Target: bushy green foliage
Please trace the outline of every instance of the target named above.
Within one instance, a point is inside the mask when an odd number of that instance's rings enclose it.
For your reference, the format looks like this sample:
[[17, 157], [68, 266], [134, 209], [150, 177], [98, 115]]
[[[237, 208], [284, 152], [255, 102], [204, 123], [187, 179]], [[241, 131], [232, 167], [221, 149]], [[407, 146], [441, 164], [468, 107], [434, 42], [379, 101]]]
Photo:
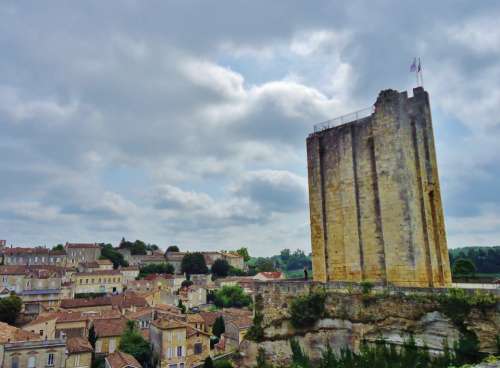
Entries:
[[174, 245], [172, 245], [168, 247], [166, 251], [167, 252], [178, 252], [180, 251], [178, 246]]
[[181, 265], [181, 269], [182, 273], [185, 273], [189, 275], [194, 274], [208, 274], [208, 268], [205, 261], [203, 254], [198, 252], [193, 253], [188, 253], [183, 257]]
[[441, 311], [449, 317], [457, 327], [464, 331], [464, 321], [473, 307], [476, 307], [482, 309], [494, 306], [498, 300], [492, 293], [476, 292], [473, 294], [467, 292], [465, 289], [449, 289], [446, 293], [440, 294], [436, 298], [439, 303]]
[[140, 240], [136, 240], [135, 242], [131, 242], [124, 239], [123, 237], [119, 245], [119, 248], [123, 248], [130, 249], [132, 255], [143, 255], [147, 254], [148, 251], [155, 251], [160, 250], [158, 246], [154, 244], [147, 244], [144, 242]]
[[220, 316], [216, 318], [213, 326], [212, 327], [212, 333], [219, 338], [225, 331], [225, 325], [224, 320], [222, 316]]
[[251, 304], [251, 297], [244, 292], [242, 288], [238, 284], [233, 286], [225, 286], [220, 289], [216, 291], [215, 295], [214, 302], [216, 306], [226, 308], [230, 307], [241, 308], [247, 306]]
[[251, 340], [259, 342], [263, 340], [264, 334], [264, 330], [262, 325], [264, 316], [263, 315], [263, 298], [261, 294], [257, 294], [255, 298], [254, 311], [253, 323], [246, 335], [245, 338]]
[[272, 368], [272, 366], [266, 362], [265, 351], [263, 348], [259, 348], [258, 351], [257, 360], [256, 358], [257, 364], [255, 367], [256, 368]]
[[225, 359], [220, 359], [222, 360], [216, 360], [214, 363], [214, 368], [233, 368], [233, 366], [231, 362], [229, 360]]
[[16, 320], [22, 308], [22, 300], [16, 294], [12, 294], [5, 298], [0, 299], [0, 321], [10, 324], [13, 324]]
[[244, 270], [231, 266], [229, 267], [228, 276], [247, 276], [247, 272], [244, 271]]
[[205, 360], [204, 363], [203, 368], [214, 368], [214, 364], [212, 359], [209, 355]]
[[119, 267], [125, 267], [129, 266], [128, 262], [124, 259], [123, 255], [113, 248], [114, 247], [110, 244], [106, 244], [102, 243], [100, 244], [101, 248], [101, 254], [100, 259], [106, 259], [110, 260], [113, 264], [113, 268], [116, 269]]
[[58, 244], [51, 249], [54, 251], [64, 251], [65, 249], [64, 250], [64, 245], [62, 244]]
[[318, 320], [324, 316], [325, 312], [325, 307], [326, 293], [322, 291], [314, 291], [306, 295], [302, 295], [294, 298], [290, 305], [289, 310], [291, 318], [291, 322], [294, 327], [308, 327], [313, 325]]
[[374, 286], [374, 284], [368, 281], [364, 281], [360, 283], [361, 288], [363, 296], [364, 295], [369, 295], [372, 290]]
[[389, 345], [383, 342], [369, 345], [365, 343], [361, 345], [359, 354], [347, 349], [342, 349], [338, 355], [334, 353], [330, 346], [325, 349], [319, 362], [311, 363], [309, 359], [300, 348], [297, 342], [293, 340], [290, 342], [292, 353], [292, 367], [297, 368], [395, 368], [447, 368], [456, 363], [452, 354], [445, 347], [444, 355], [437, 357], [431, 357], [426, 347], [418, 348], [413, 337], [410, 337], [401, 348], [397, 349], [394, 345]]
[[184, 314], [186, 313], [186, 307], [183, 303], [181, 299], [180, 300], [179, 298], [177, 307], [180, 309], [181, 309], [181, 313]]
[[472, 260], [465, 258], [460, 258], [455, 261], [452, 268], [452, 272], [453, 276], [463, 277], [464, 276], [472, 276], [476, 273], [476, 268]]
[[479, 352], [479, 341], [476, 334], [472, 331], [464, 331], [461, 336], [458, 342], [454, 343], [454, 350], [456, 363], [460, 365], [478, 362], [481, 358], [481, 354]]
[[[453, 266], [458, 259], [468, 259], [472, 261], [476, 268], [476, 272], [486, 274], [490, 273], [494, 274], [498, 274], [500, 269], [500, 246], [496, 246], [492, 247], [468, 247], [451, 249], [449, 250], [450, 262]], [[453, 272], [454, 267], [452, 269]]]
[[230, 265], [226, 260], [222, 259], [217, 259], [213, 264], [211, 270], [212, 274], [216, 277], [227, 277], [230, 269]]
[[244, 260], [244, 262], [248, 262], [249, 261], [251, 257], [250, 256], [247, 248], [245, 247], [241, 247], [235, 251], [238, 255], [242, 256]]
[[122, 334], [120, 339], [119, 350], [130, 354], [135, 357], [144, 368], [152, 367], [152, 349], [150, 345], [144, 338], [140, 332], [136, 328], [134, 321], [128, 321], [126, 330]]
[[156, 264], [152, 264], [141, 267], [139, 271], [139, 278], [143, 278], [148, 275], [151, 274], [174, 274], [175, 270], [174, 266], [171, 264], [166, 262], [164, 263]]

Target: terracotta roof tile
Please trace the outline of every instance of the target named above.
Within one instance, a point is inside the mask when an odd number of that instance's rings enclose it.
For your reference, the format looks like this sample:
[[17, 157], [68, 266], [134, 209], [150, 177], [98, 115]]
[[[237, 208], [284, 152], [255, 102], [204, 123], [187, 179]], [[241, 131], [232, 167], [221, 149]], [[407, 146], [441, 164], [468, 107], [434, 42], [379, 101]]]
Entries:
[[15, 327], [3, 322], [0, 322], [0, 344], [11, 342], [19, 341], [36, 340], [41, 340], [40, 336], [29, 331], [25, 331], [16, 327]]
[[115, 318], [113, 319], [99, 319], [94, 321], [94, 326], [95, 332], [97, 337], [107, 337], [118, 336], [122, 334], [126, 327], [127, 320], [124, 318], [117, 319]]
[[92, 346], [91, 345], [87, 339], [80, 337], [71, 337], [66, 340], [66, 346], [69, 353], [70, 354], [83, 353], [88, 352], [92, 352], [93, 350]]
[[79, 272], [74, 274], [74, 276], [100, 276], [105, 275], [103, 276], [110, 275], [114, 276], [118, 275], [121, 275], [121, 272], [118, 270], [93, 270], [95, 271], [85, 272]]
[[78, 249], [85, 248], [89, 249], [90, 248], [100, 248], [100, 246], [96, 243], [66, 243], [66, 246], [64, 247], [71, 249]]
[[110, 368], [143, 368], [139, 363], [132, 355], [125, 353], [121, 351], [117, 351], [110, 354], [105, 358]]

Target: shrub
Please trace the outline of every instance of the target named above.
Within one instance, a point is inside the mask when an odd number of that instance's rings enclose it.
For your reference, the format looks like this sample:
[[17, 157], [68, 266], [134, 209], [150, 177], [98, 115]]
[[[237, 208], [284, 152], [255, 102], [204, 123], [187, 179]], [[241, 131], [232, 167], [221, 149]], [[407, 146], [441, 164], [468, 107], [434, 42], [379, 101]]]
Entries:
[[228, 308], [229, 307], [241, 308], [247, 306], [251, 304], [251, 297], [245, 293], [241, 287], [237, 285], [232, 286], [225, 286], [219, 290], [215, 293], [214, 302], [216, 306]]
[[233, 368], [233, 366], [231, 362], [229, 360], [225, 359], [221, 359], [214, 362], [214, 368]]
[[263, 299], [262, 295], [258, 294], [255, 298], [254, 312], [253, 323], [246, 335], [245, 338], [255, 341], [259, 342], [263, 340], [264, 336], [264, 330], [262, 325], [263, 321], [263, 312], [262, 314], [263, 306]]
[[211, 270], [212, 274], [216, 277], [227, 277], [230, 269], [230, 265], [226, 260], [222, 259], [217, 259], [213, 264]]
[[325, 312], [325, 306], [326, 294], [322, 291], [314, 291], [316, 292], [311, 292], [307, 295], [302, 295], [295, 298], [291, 303], [289, 309], [292, 325], [299, 328], [312, 326], [315, 322], [324, 316]]
[[360, 285], [362, 290], [362, 294], [365, 295], [369, 295], [372, 290], [374, 286], [374, 284], [368, 281], [364, 281], [360, 283]]

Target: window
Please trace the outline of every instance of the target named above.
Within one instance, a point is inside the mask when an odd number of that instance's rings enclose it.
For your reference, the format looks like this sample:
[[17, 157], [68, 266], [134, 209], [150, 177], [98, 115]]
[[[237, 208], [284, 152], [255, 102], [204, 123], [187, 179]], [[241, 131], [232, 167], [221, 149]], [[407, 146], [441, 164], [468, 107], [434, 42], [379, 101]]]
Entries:
[[182, 346], [178, 346], [177, 349], [177, 355], [178, 357], [182, 357], [183, 356], [182, 352], [183, 354], [183, 348]]
[[84, 283], [83, 282], [83, 279], [80, 279], [80, 284]]
[[109, 341], [109, 353], [113, 353], [114, 352], [116, 347], [115, 340], [116, 339], [112, 338]]
[[12, 362], [11, 367], [14, 368], [19, 368], [19, 358], [17, 356], [13, 356], [15, 357], [12, 357]]
[[75, 356], [75, 367], [81, 366], [80, 365], [80, 356], [81, 355], [77, 354]]
[[87, 285], [89, 280], [89, 279], [85, 279], [86, 283]]
[[39, 333], [40, 336], [43, 336], [44, 335], [44, 331], [42, 330], [40, 330]]
[[167, 367], [170, 368], [176, 368], [179, 366], [176, 364], [171, 364]]
[[28, 359], [28, 368], [35, 368], [36, 366], [36, 357], [34, 356], [30, 356]]
[[47, 359], [47, 365], [49, 366], [53, 366], [54, 364], [54, 353], [49, 353]]
[[195, 343], [194, 346], [194, 354], [201, 354], [203, 350], [203, 346], [202, 343]]

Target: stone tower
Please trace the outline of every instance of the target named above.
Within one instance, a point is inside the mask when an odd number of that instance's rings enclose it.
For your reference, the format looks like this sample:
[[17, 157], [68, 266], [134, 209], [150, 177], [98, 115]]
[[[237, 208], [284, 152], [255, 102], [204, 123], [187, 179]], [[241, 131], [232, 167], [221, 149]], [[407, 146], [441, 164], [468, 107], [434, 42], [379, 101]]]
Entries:
[[[389, 90], [382, 91], [369, 115], [341, 125], [330, 127], [335, 122], [317, 127], [307, 139], [309, 194], [314, 280], [323, 282], [334, 281], [366, 281], [387, 283], [400, 286], [441, 287], [450, 285], [451, 277], [439, 183], [430, 107], [428, 93], [419, 87], [413, 90], [414, 96], [409, 98], [406, 93]], [[343, 116], [342, 121], [350, 121]]]

